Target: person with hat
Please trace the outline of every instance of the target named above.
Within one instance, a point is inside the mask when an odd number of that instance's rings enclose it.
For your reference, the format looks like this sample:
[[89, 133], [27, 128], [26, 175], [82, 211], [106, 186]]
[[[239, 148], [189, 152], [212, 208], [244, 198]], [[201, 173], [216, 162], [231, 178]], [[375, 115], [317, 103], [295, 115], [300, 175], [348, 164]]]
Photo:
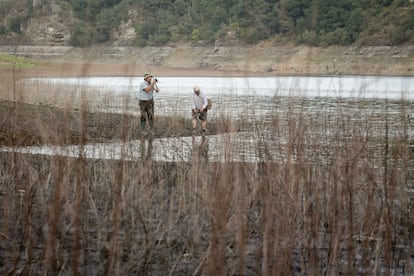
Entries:
[[206, 133], [207, 121], [207, 109], [208, 101], [207, 97], [205, 93], [201, 91], [200, 87], [196, 85], [196, 86], [193, 87], [193, 92], [191, 96], [192, 119], [192, 121], [193, 135], [196, 131], [196, 130], [198, 119], [201, 120], [201, 127], [204, 135], [205, 131]]
[[153, 120], [154, 114], [154, 100], [153, 98], [154, 90], [157, 94], [160, 90], [157, 84], [157, 80], [153, 76], [148, 73], [144, 73], [144, 81], [141, 82], [139, 91], [137, 91], [136, 95], [139, 102], [140, 109], [141, 115], [140, 119], [141, 121], [141, 130], [145, 130], [147, 121], [151, 130], [154, 126]]

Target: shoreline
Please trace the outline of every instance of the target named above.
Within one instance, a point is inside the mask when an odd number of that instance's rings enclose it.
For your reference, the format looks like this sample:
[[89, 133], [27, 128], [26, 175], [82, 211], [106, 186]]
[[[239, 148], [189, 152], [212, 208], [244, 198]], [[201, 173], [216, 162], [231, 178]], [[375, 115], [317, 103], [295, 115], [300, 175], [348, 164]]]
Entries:
[[9, 75], [11, 77], [14, 73], [15, 79], [20, 79], [36, 77], [141, 77], [144, 73], [148, 72], [158, 77], [248, 77], [321, 77], [358, 76], [381, 77], [414, 77], [414, 75], [408, 74], [373, 74], [356, 72], [344, 74], [315, 73], [317, 72], [301, 73], [277, 72], [267, 73], [252, 71], [226, 70], [213, 69], [187, 68], [163, 67], [152, 67], [149, 71], [147, 67], [139, 66], [135, 66], [132, 68], [127, 64], [91, 63], [52, 63], [41, 67], [31, 68], [23, 68], [11, 69], [0, 68], [0, 73], [5, 76]]
[[253, 46], [230, 46], [198, 47], [194, 46], [166, 47], [143, 47], [145, 48], [100, 46], [83, 49], [64, 46], [19, 46], [18, 48], [10, 46], [0, 46], [0, 52], [13, 56], [30, 58], [27, 62], [32, 68], [14, 68], [12, 62], [0, 62], [0, 71], [14, 71], [16, 75], [35, 76], [141, 76], [148, 71], [157, 76], [180, 77], [184, 76], [195, 77], [263, 77], [286, 76], [340, 76], [347, 75], [354, 76], [358, 75], [369, 76], [414, 76], [414, 45], [395, 46], [344, 46], [316, 47], [288, 45], [260, 44]]
[[95, 62], [93, 63], [50, 63], [34, 68], [27, 68], [7, 69], [1, 68], [0, 72], [5, 75], [15, 75], [16, 79], [35, 77], [140, 77], [144, 75], [144, 73], [148, 72], [158, 77], [264, 77], [277, 76], [274, 74], [264, 74], [260, 72], [248, 71], [226, 70], [191, 68], [159, 67], [153, 67], [149, 68], [142, 66], [131, 66], [127, 64], [99, 63]]

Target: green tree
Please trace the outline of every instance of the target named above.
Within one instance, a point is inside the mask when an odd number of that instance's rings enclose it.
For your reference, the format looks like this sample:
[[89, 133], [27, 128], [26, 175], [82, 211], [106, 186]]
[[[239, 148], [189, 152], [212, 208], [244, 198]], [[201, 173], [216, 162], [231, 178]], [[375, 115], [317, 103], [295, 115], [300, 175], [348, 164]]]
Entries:
[[16, 17], [12, 18], [9, 24], [9, 25], [8, 29], [12, 32], [14, 32], [20, 34], [21, 32], [21, 27], [22, 21], [21, 17]]
[[70, 43], [72, 45], [78, 47], [87, 47], [91, 45], [93, 41], [93, 33], [94, 33], [93, 29], [89, 23], [85, 22], [79, 22], [81, 23], [75, 26], [71, 36]]
[[305, 16], [305, 11], [310, 8], [311, 2], [310, 0], [290, 0], [292, 1], [287, 1], [287, 5], [286, 6], [288, 15], [292, 18], [293, 21], [295, 26], [297, 25], [297, 21], [298, 21]]
[[396, 27], [394, 28], [390, 34], [390, 40], [393, 45], [397, 45], [404, 42], [408, 41], [414, 37], [414, 7], [412, 6], [411, 8], [407, 10], [404, 16], [400, 16], [399, 18], [395, 18], [396, 23]]
[[317, 27], [317, 31], [321, 36], [321, 43], [328, 44], [345, 44], [353, 42], [358, 36], [361, 29], [360, 24], [363, 22], [357, 17], [361, 15], [360, 10], [355, 10], [356, 4], [351, 0], [344, 0], [333, 2], [329, 0], [319, 0], [320, 5], [319, 6]]
[[363, 10], [359, 8], [355, 9], [353, 9], [350, 13], [345, 25], [346, 34], [344, 42], [348, 44], [355, 42], [358, 38], [364, 27], [365, 23], [363, 20]]
[[279, 17], [278, 16], [278, 1], [266, 1], [266, 13], [264, 18], [264, 22], [266, 25], [270, 33], [270, 35], [274, 35], [275, 34], [280, 33], [281, 26]]

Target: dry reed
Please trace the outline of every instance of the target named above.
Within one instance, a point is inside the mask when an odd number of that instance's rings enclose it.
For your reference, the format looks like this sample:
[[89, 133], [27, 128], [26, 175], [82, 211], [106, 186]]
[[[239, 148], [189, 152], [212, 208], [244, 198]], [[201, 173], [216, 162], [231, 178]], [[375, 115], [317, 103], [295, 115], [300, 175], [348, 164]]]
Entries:
[[[333, 105], [329, 117], [323, 109], [309, 117], [303, 109], [300, 100], [292, 99], [287, 113], [276, 113], [269, 121], [258, 121], [248, 125], [258, 146], [254, 150], [260, 162], [211, 162], [205, 146], [194, 143], [191, 162], [154, 162], [151, 157], [151, 148], [137, 161], [126, 161], [126, 152], [135, 149], [121, 148], [121, 160], [87, 159], [84, 154], [89, 132], [89, 103], [81, 95], [79, 104], [68, 98], [60, 99], [22, 94], [10, 80], [0, 88], [4, 99], [60, 106], [66, 115], [55, 125], [50, 125], [39, 115], [34, 116], [33, 136], [41, 137], [42, 143], [71, 144], [71, 126], [75, 117], [78, 131], [76, 142], [81, 149], [78, 157], [32, 155], [9, 152], [1, 152], [0, 221], [0, 274], [17, 274], [156, 275], [302, 275], [374, 274], [409, 275], [414, 273], [413, 258], [414, 219], [412, 210], [413, 186], [413, 140], [407, 135], [412, 129], [406, 103], [401, 102], [391, 115], [385, 102], [382, 114], [370, 113], [363, 103], [356, 103], [357, 108], [350, 110], [339, 102]], [[134, 121], [122, 114], [117, 138], [125, 142], [133, 137]], [[217, 124], [219, 133], [235, 128], [234, 123], [224, 118]], [[164, 130], [164, 134], [183, 126], [183, 119], [176, 118]], [[95, 125], [104, 126], [109, 115], [93, 116]], [[234, 144], [229, 142], [221, 147], [223, 156], [229, 155]], [[274, 163], [272, 153], [276, 148], [283, 158]], [[25, 122], [12, 121], [11, 129], [17, 129]], [[72, 118], [74, 103], [79, 110]], [[143, 140], [144, 145], [151, 146], [148, 140]]]

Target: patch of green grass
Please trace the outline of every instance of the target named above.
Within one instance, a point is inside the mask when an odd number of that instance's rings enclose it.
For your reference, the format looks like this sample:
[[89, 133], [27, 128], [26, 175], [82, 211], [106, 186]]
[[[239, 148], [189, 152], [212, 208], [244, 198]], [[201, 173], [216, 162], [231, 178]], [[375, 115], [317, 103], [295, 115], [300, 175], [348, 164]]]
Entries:
[[11, 55], [3, 54], [0, 53], [0, 67], [6, 68], [10, 67], [23, 68], [34, 68], [38, 66], [38, 62], [35, 61], [29, 58], [15, 56]]

